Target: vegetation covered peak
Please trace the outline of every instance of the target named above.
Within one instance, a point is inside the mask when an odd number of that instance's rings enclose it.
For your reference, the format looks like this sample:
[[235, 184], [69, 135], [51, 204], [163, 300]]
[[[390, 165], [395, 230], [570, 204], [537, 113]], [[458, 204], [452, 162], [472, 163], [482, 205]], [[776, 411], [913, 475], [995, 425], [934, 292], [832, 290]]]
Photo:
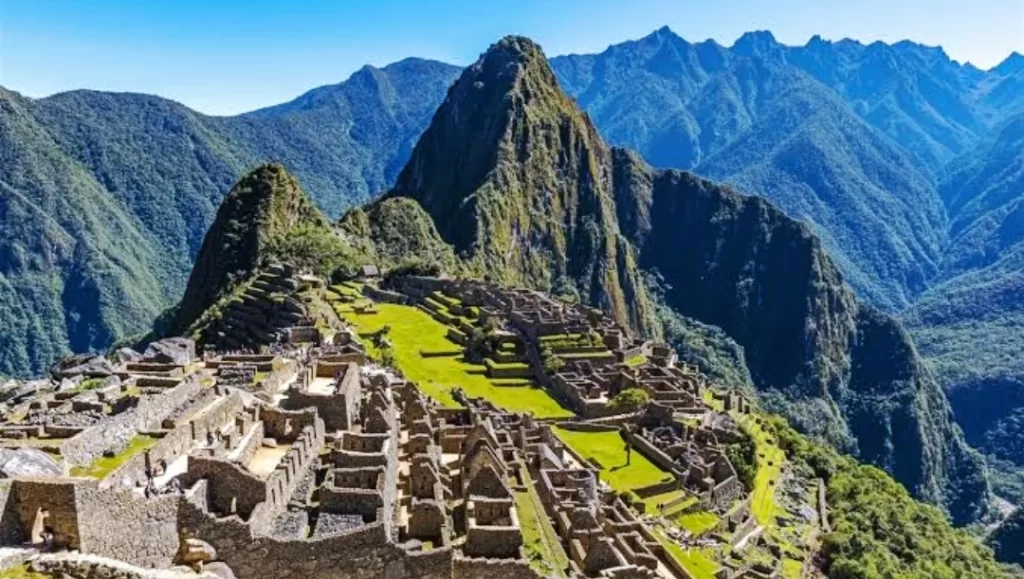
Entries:
[[328, 220], [301, 189], [297, 180], [279, 163], [268, 163], [259, 166], [242, 177], [231, 189], [221, 204], [204, 240], [182, 299], [175, 315], [171, 330], [181, 332], [190, 327], [215, 302], [229, 293], [236, 285], [252, 276], [259, 268], [275, 261], [284, 260], [312, 269], [329, 268], [335, 258], [330, 254], [341, 251], [340, 244], [335, 244]]

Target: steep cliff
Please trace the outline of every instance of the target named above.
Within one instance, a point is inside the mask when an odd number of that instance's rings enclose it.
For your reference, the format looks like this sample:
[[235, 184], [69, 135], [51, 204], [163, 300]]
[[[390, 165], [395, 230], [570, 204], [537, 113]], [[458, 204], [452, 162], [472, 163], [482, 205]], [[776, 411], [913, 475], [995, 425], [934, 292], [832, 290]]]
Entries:
[[894, 320], [859, 303], [812, 231], [760, 198], [749, 197], [688, 173], [653, 170], [631, 152], [606, 146], [584, 114], [562, 94], [540, 49], [526, 38], [509, 37], [496, 44], [453, 85], [388, 198], [408, 197], [419, 202], [435, 222], [440, 236], [454, 247], [470, 271], [505, 281], [560, 291], [568, 287], [587, 302], [606, 308], [639, 332], [661, 333], [648, 281], [657, 281], [659, 299], [678, 313], [721, 328], [743, 351], [754, 385], [804, 430], [820, 434], [895, 474], [915, 494], [947, 508], [958, 522], [973, 520], [984, 510], [988, 488], [980, 460], [965, 444], [942, 393], [921, 366], [909, 338]]

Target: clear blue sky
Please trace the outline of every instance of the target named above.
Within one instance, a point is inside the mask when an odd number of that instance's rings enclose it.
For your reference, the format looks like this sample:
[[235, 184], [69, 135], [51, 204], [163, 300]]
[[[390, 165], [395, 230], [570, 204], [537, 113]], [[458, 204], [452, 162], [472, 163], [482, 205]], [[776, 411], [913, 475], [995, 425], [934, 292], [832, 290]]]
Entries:
[[315, 86], [339, 82], [364, 64], [383, 65], [411, 55], [468, 65], [495, 40], [508, 33], [526, 34], [540, 43], [548, 55], [602, 51], [610, 44], [643, 36], [666, 24], [691, 42], [712, 38], [728, 46], [744, 31], [767, 28], [786, 44], [803, 44], [815, 33], [834, 41], [847, 36], [864, 42], [910, 40], [944, 47], [951, 57], [989, 69], [1015, 50], [1024, 53], [1024, 0], [517, 0], [378, 0], [290, 1], [244, 0], [0, 0], [0, 85], [34, 97], [77, 88], [153, 93], [174, 99], [210, 114], [231, 114], [286, 101]]

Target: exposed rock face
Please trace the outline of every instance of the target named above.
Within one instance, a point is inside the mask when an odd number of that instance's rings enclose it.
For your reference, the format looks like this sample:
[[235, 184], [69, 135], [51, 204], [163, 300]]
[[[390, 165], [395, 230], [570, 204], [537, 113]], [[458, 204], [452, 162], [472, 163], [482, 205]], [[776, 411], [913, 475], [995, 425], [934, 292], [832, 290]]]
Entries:
[[407, 196], [420, 202], [436, 223], [438, 233], [466, 259], [469, 269], [501, 280], [559, 291], [569, 285], [586, 301], [609, 310], [620, 322], [649, 335], [660, 332], [643, 275], [661, 276], [665, 303], [684, 315], [721, 328], [742, 347], [755, 385], [803, 429], [819, 433], [889, 471], [918, 496], [947, 508], [958, 522], [975, 519], [985, 507], [989, 487], [979, 459], [965, 444], [941, 391], [922, 368], [910, 340], [896, 321], [859, 303], [812, 232], [768, 203], [687, 173], [654, 170], [629, 151], [606, 147], [585, 115], [560, 92], [541, 50], [526, 38], [509, 37], [496, 44], [454, 84], [388, 197]]
[[180, 366], [185, 366], [193, 362], [196, 358], [196, 352], [195, 343], [193, 340], [181, 337], [174, 337], [157, 341], [150, 344], [147, 348], [143, 356], [145, 360], [156, 363], [165, 364], [172, 364]]
[[101, 356], [97, 356], [89, 354], [82, 354], [70, 357], [63, 360], [54, 365], [51, 369], [51, 375], [57, 379], [81, 375], [93, 377], [106, 377], [113, 373], [115, 369], [111, 363]]
[[29, 448], [20, 448], [18, 449], [0, 449], [0, 478], [61, 476], [63, 472], [61, 466], [49, 455], [41, 450]]
[[142, 354], [128, 347], [122, 347], [114, 351], [110, 356], [112, 360], [118, 363], [124, 363], [137, 362], [142, 359]]

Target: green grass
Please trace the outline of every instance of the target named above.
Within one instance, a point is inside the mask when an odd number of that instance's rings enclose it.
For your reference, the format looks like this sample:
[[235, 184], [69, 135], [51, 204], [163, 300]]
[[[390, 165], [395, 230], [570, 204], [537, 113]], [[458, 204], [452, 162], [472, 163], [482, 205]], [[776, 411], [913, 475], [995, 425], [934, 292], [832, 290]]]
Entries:
[[[416, 382], [424, 393], [447, 406], [454, 407], [458, 405], [451, 395], [451, 387], [460, 386], [470, 397], [482, 397], [511, 412], [531, 412], [537, 417], [572, 417], [572, 412], [563, 408], [543, 390], [534, 386], [500, 387], [481, 373], [471, 375], [470, 371], [482, 372], [485, 367], [464, 362], [461, 357], [421, 357], [420, 350], [432, 351], [449, 350], [457, 346], [445, 337], [448, 328], [417, 307], [386, 303], [377, 305], [378, 313], [372, 314], [343, 313], [344, 317], [362, 334], [375, 332], [387, 324], [391, 328], [388, 338], [392, 343], [396, 364], [409, 380]], [[373, 353], [372, 344], [367, 344], [368, 353]]]
[[515, 362], [503, 363], [497, 362], [490, 358], [485, 358], [484, 363], [487, 367], [502, 370], [506, 369], [523, 370], [530, 368], [528, 364], [520, 362]]
[[738, 422], [755, 441], [758, 466], [751, 501], [751, 510], [758, 523], [764, 527], [773, 524], [776, 516], [784, 511], [776, 504], [774, 484], [778, 482], [785, 459], [785, 454], [771, 439], [771, 435], [764, 430], [762, 426], [756, 423], [756, 417], [752, 415], [734, 415]]
[[713, 559], [711, 551], [707, 549], [685, 549], [663, 535], [659, 529], [654, 529], [653, 534], [666, 550], [668, 554], [676, 560], [689, 572], [693, 579], [714, 579], [719, 566]]
[[71, 476], [87, 476], [102, 479], [132, 458], [138, 454], [155, 445], [160, 439], [146, 435], [137, 435], [130, 440], [128, 445], [123, 451], [112, 457], [100, 457], [87, 467], [76, 467], [71, 470]]
[[781, 572], [783, 579], [800, 579], [803, 566], [803, 562], [788, 558], [784, 558], [782, 561], [782, 567]]
[[645, 507], [644, 514], [657, 514], [657, 505], [662, 504], [666, 504], [676, 499], [686, 496], [687, 491], [680, 489], [644, 498]]
[[589, 432], [573, 431], [555, 427], [554, 431], [560, 439], [587, 459], [594, 458], [603, 466], [600, 477], [618, 492], [629, 491], [660, 482], [670, 475], [649, 461], [637, 451], [632, 452], [630, 465], [626, 467], [626, 453], [624, 449], [625, 443], [617, 431], [603, 432]]
[[699, 511], [681, 515], [676, 519], [679, 525], [686, 530], [695, 535], [701, 535], [715, 528], [719, 523], [719, 517], [712, 513], [703, 511]]
[[534, 489], [529, 473], [522, 468], [526, 490], [516, 492], [516, 503], [524, 544], [531, 567], [547, 577], [553, 576], [564, 577], [563, 570], [568, 567], [569, 561], [551, 524], [543, 510], [542, 504]]
[[646, 356], [640, 354], [625, 360], [625, 364], [628, 366], [633, 367], [641, 366], [647, 362]]
[[41, 574], [32, 571], [25, 565], [14, 567], [0, 571], [0, 579], [50, 579], [51, 575]]

